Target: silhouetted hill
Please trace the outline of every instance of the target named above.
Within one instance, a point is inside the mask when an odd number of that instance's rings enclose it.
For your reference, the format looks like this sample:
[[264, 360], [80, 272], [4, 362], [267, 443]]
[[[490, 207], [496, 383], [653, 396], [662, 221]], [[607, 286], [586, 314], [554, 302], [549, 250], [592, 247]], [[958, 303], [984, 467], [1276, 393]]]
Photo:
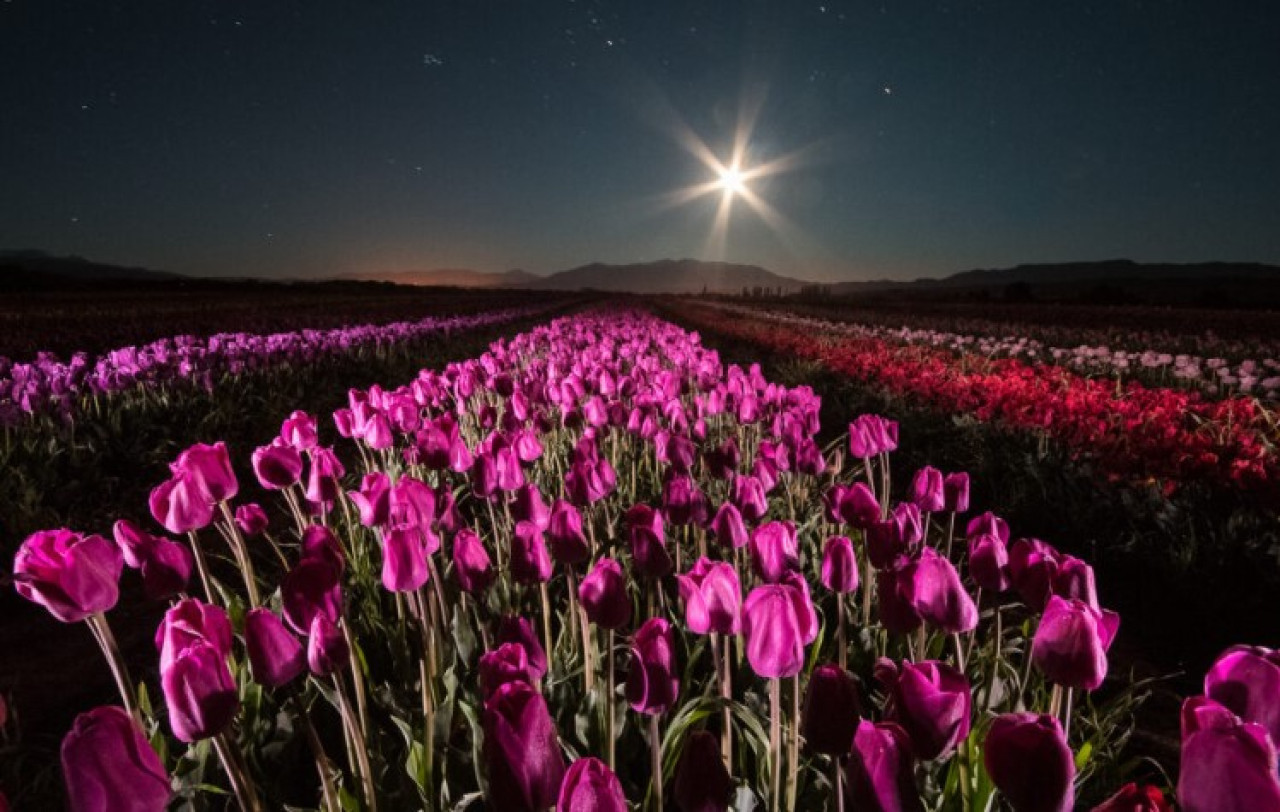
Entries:
[[58, 257], [36, 250], [0, 251], [0, 284], [10, 288], [16, 285], [39, 285], [71, 280], [82, 282], [130, 280], [139, 281], [177, 280], [187, 278], [179, 274], [136, 267], [129, 267], [91, 261], [77, 256]]
[[1011, 285], [1044, 286], [1048, 287], [1109, 285], [1124, 286], [1170, 282], [1214, 284], [1233, 282], [1272, 282], [1280, 284], [1280, 267], [1266, 264], [1218, 262], [1181, 264], [1169, 263], [1139, 263], [1124, 259], [1090, 262], [1039, 264], [1027, 264], [1004, 269], [975, 269], [936, 279], [924, 278], [908, 281], [881, 280], [841, 283], [829, 286], [828, 291], [836, 295], [890, 290], [921, 291], [930, 289], [999, 288]]
[[779, 275], [758, 266], [682, 259], [617, 265], [595, 263], [556, 273], [526, 286], [539, 289], [591, 290], [653, 294], [660, 293], [699, 293], [704, 291], [722, 293], [741, 293], [744, 289], [765, 288], [773, 290], [781, 289], [783, 293], [797, 292], [808, 283]]
[[371, 281], [383, 281], [406, 285], [484, 288], [519, 287], [536, 281], [540, 278], [521, 270], [512, 270], [499, 273], [478, 271], [469, 269], [432, 269], [427, 270], [380, 273], [368, 273], [348, 275], [343, 278]]

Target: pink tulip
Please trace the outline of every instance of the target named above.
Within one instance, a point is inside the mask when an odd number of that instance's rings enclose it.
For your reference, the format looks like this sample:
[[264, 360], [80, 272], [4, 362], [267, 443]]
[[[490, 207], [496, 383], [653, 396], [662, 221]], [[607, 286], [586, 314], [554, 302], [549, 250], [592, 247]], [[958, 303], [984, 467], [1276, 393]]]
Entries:
[[765, 678], [777, 678], [793, 676], [803, 667], [805, 656], [804, 648], [816, 638], [818, 630], [817, 618], [807, 593], [799, 586], [788, 584], [769, 584], [755, 588], [747, 598], [743, 608], [743, 629], [749, 662], [756, 673]]
[[632, 608], [630, 599], [627, 594], [626, 579], [619, 564], [614, 559], [602, 558], [579, 585], [578, 597], [590, 622], [607, 629], [618, 629], [630, 621]]
[[552, 573], [552, 564], [543, 533], [536, 523], [528, 521], [519, 521], [516, 525], [511, 544], [510, 572], [517, 582], [528, 584], [549, 581]]
[[1101, 685], [1107, 673], [1107, 652], [1118, 630], [1119, 618], [1113, 611], [1097, 609], [1079, 600], [1065, 600], [1055, 595], [1050, 598], [1034, 637], [1031, 652], [1032, 660], [1048, 680], [1066, 687], [1092, 691]]
[[678, 673], [675, 660], [674, 641], [671, 625], [663, 618], [650, 618], [637, 631], [632, 640], [631, 651], [631, 664], [626, 683], [626, 697], [633, 710], [646, 714], [659, 715], [671, 709], [676, 701], [679, 689]]
[[969, 734], [971, 701], [970, 686], [964, 675], [952, 666], [937, 661], [927, 660], [916, 663], [905, 661], [899, 666], [883, 657], [876, 665], [875, 674], [887, 693], [885, 718], [901, 725], [910, 738], [914, 753], [921, 759], [932, 760], [949, 755]]
[[453, 542], [453, 554], [454, 572], [463, 590], [473, 595], [481, 593], [493, 582], [495, 575], [489, 555], [478, 535], [469, 529], [458, 530]]
[[216, 736], [230, 725], [239, 707], [239, 701], [235, 683], [227, 664], [225, 654], [204, 640], [197, 640], [176, 653], [171, 662], [161, 670], [161, 685], [168, 709], [171, 728], [177, 738], [188, 743]]
[[[67, 798], [67, 808], [79, 812], [113, 812], [118, 809], [133, 812], [164, 812], [171, 798], [170, 780], [159, 758], [134, 720], [124, 709], [114, 706], [104, 706], [78, 715], [61, 744], [61, 763]], [[0, 795], [0, 810], [7, 806]]]
[[292, 681], [307, 670], [306, 653], [300, 641], [285, 628], [279, 616], [266, 607], [257, 607], [246, 613], [244, 634], [245, 644], [255, 682], [268, 687], [279, 687]]
[[1183, 812], [1255, 812], [1280, 810], [1280, 778], [1277, 774], [1277, 752], [1272, 739], [1261, 725], [1242, 721], [1228, 709], [1205, 697], [1193, 697], [1185, 700], [1182, 711], [1182, 746], [1177, 798]]
[[283, 489], [299, 481], [303, 467], [302, 457], [297, 448], [278, 440], [269, 445], [258, 447], [251, 456], [251, 462], [255, 475], [262, 487], [271, 490]]
[[35, 532], [23, 542], [14, 560], [14, 585], [20, 595], [43, 606], [57, 619], [63, 622], [76, 622], [114, 607], [118, 599], [118, 586], [123, 567], [123, 555], [115, 544], [98, 535], [84, 536], [66, 529]]
[[852, 543], [846, 536], [832, 536], [824, 543], [821, 576], [821, 581], [826, 588], [838, 594], [847, 594], [856, 590], [859, 583], [857, 563]]
[[1074, 799], [1073, 781], [1075, 774], [1074, 760], [1058, 720], [1053, 716], [1030, 713], [1011, 713], [996, 717], [985, 739], [983, 759], [988, 775], [1016, 812], [1071, 812]]
[[741, 629], [741, 592], [737, 572], [733, 566], [725, 562], [714, 562], [704, 557], [699, 559], [689, 573], [677, 576], [679, 592], [686, 605], [686, 625], [690, 631], [699, 634], [715, 633], [722, 634], [737, 634]]
[[847, 788], [848, 797], [854, 810], [879, 810], [883, 812], [922, 812], [923, 808], [914, 780], [915, 761], [907, 734], [894, 722], [873, 723], [863, 719], [857, 725], [849, 758], [846, 764]]

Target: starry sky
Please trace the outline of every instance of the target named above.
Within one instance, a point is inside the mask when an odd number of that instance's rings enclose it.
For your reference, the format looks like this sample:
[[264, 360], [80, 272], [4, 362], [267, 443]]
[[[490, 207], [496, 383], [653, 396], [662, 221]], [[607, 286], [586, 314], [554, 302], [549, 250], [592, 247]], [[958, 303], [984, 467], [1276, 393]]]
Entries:
[[[820, 0], [717, 2], [698, 0], [370, 0], [0, 0], [0, 249], [35, 249], [195, 274], [301, 276], [450, 267], [547, 273], [594, 261], [629, 262], [685, 257], [748, 262], [814, 280], [933, 276], [976, 267], [1126, 257], [1142, 261], [1280, 261], [1280, 3], [1107, 0], [925, 2]], [[721, 192], [679, 194], [717, 177], [707, 158], [728, 162], [739, 142], [742, 169], [771, 168], [746, 183], [759, 208], [738, 197], [715, 235]]]

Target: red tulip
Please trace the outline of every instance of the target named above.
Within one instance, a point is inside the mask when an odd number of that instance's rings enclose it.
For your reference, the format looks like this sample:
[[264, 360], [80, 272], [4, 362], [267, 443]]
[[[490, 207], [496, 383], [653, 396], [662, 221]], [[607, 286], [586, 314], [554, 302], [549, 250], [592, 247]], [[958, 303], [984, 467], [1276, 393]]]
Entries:
[[1093, 808], [1092, 812], [1174, 812], [1174, 805], [1167, 801], [1159, 789], [1150, 785], [1139, 786], [1132, 782], [1125, 785], [1115, 794], [1101, 804]]
[[[61, 762], [67, 797], [67, 808], [79, 812], [164, 812], [172, 795], [169, 778], [159, 758], [131, 716], [122, 707], [104, 706], [78, 715], [61, 745]], [[6, 807], [0, 795], [0, 810]]]
[[66, 529], [37, 531], [23, 542], [14, 560], [14, 585], [20, 595], [43, 606], [57, 619], [64, 622], [76, 622], [114, 607], [118, 599], [118, 586], [123, 567], [123, 555], [115, 544], [98, 535], [84, 536]]

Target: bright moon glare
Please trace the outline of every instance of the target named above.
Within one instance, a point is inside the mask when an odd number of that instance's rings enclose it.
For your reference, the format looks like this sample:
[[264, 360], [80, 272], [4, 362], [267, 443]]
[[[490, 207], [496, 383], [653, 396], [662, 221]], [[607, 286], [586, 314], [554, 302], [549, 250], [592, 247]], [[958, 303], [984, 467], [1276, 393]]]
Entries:
[[744, 174], [737, 166], [723, 168], [720, 171], [720, 186], [726, 193], [733, 194], [742, 194], [746, 191]]

